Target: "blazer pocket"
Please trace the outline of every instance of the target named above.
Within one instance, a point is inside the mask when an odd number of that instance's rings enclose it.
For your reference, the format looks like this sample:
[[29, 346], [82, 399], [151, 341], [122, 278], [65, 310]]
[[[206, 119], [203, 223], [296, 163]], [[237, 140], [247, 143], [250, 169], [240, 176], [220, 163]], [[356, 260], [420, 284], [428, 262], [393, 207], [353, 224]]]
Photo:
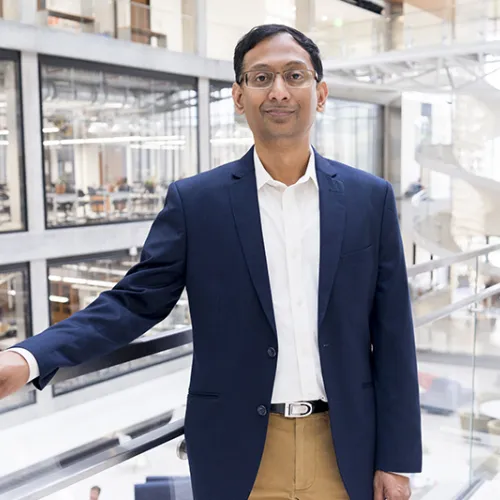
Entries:
[[188, 397], [190, 397], [202, 399], [217, 399], [221, 396], [220, 395], [219, 393], [212, 392], [198, 391], [189, 391], [188, 393]]
[[341, 254], [340, 256], [341, 258], [354, 256], [370, 250], [373, 246], [373, 244], [368, 245], [360, 249], [355, 250], [346, 252]]

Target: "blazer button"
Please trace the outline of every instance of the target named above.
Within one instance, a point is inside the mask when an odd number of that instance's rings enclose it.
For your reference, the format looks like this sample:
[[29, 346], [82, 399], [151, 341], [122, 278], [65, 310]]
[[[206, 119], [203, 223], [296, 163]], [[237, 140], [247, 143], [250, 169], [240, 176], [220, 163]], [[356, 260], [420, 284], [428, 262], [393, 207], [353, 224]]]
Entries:
[[267, 349], [267, 353], [270, 358], [275, 358], [277, 354], [277, 352], [275, 348], [274, 347], [270, 347]]
[[267, 409], [264, 405], [260, 405], [259, 407], [258, 405], [257, 411], [260, 416], [266, 416], [267, 414]]

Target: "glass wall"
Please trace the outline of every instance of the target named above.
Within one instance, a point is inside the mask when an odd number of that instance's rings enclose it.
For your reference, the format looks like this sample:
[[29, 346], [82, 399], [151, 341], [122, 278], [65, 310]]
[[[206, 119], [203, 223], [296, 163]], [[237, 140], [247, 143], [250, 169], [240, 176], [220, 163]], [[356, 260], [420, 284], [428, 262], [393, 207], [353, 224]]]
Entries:
[[[320, 154], [330, 158], [377, 175], [382, 175], [383, 134], [382, 107], [376, 104], [352, 102], [328, 98], [325, 113], [317, 113], [317, 120], [312, 137], [312, 142]], [[222, 82], [211, 82], [210, 93], [211, 145], [211, 168], [242, 157], [253, 143], [253, 137], [245, 118], [235, 113], [231, 90], [231, 84]]]
[[211, 157], [211, 167], [214, 168], [222, 164], [232, 161], [241, 157], [254, 143], [253, 136], [247, 124], [245, 116], [238, 115], [235, 111], [232, 95], [232, 84], [225, 82], [211, 82], [210, 87], [210, 115], [211, 135], [210, 139]]
[[20, 94], [19, 55], [0, 50], [0, 232], [9, 231], [16, 231], [25, 229], [25, 198], [23, 177], [22, 150], [23, 146], [22, 139]]
[[345, 101], [332, 98], [328, 98], [324, 113], [318, 113], [313, 139], [313, 144], [322, 155], [368, 172], [378, 175], [382, 174], [383, 131], [382, 116], [382, 107], [376, 104]]
[[[48, 269], [50, 314], [51, 325], [70, 317], [74, 313], [84, 308], [92, 302], [103, 292], [112, 288], [126, 273], [133, 266], [140, 260], [137, 249], [127, 251], [115, 252], [108, 254], [75, 257], [49, 262]], [[99, 382], [170, 359], [178, 351], [169, 351], [127, 363], [102, 371], [55, 384], [54, 391], [56, 395]], [[191, 325], [187, 297], [185, 291], [167, 318], [156, 325], [143, 335], [147, 336]]]
[[[24, 264], [17, 264], [14, 266], [8, 266], [0, 267], [0, 351], [6, 350], [31, 335], [31, 320], [29, 294], [29, 277], [28, 266]], [[4, 400], [0, 401], [0, 413], [12, 409], [31, 403], [35, 402], [35, 395], [33, 391], [16, 394]]]
[[94, 224], [132, 220], [153, 219], [162, 206], [167, 186], [175, 180], [198, 173], [197, 123], [198, 103], [196, 80], [188, 77], [152, 74], [129, 70], [58, 60], [42, 59], [41, 64], [44, 164], [47, 227], [55, 227]]

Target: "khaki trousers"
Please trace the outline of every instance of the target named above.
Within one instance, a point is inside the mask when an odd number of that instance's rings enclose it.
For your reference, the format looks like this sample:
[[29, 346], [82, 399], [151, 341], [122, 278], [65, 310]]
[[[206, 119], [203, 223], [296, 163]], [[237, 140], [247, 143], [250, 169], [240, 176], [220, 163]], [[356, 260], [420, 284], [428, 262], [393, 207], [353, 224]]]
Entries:
[[349, 500], [338, 467], [332, 439], [328, 412], [312, 414], [304, 418], [288, 418], [275, 414], [270, 415], [268, 431], [263, 455], [257, 477], [252, 491], [248, 500]]

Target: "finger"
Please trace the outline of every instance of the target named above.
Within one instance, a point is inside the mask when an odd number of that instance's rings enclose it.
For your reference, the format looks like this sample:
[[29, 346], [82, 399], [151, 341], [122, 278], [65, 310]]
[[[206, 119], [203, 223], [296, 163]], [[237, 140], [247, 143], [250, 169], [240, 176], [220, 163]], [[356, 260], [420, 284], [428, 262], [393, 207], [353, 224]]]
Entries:
[[385, 500], [384, 495], [383, 488], [379, 486], [375, 486], [374, 491], [374, 500]]

